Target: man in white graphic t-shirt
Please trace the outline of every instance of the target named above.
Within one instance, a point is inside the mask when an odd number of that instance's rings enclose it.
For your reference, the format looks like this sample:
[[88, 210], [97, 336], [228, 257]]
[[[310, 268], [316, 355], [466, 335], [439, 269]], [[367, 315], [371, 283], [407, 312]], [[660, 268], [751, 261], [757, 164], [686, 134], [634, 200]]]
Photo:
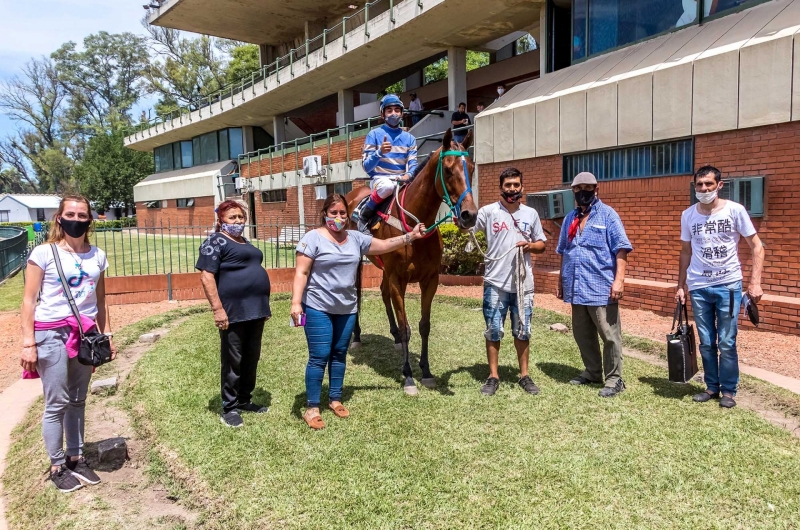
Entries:
[[[475, 230], [484, 232], [487, 240], [487, 256], [484, 283], [483, 311], [486, 323], [485, 340], [490, 374], [480, 391], [486, 396], [494, 395], [499, 385], [498, 367], [500, 342], [504, 334], [503, 329], [507, 312], [511, 310], [511, 326], [520, 369], [519, 385], [528, 394], [538, 394], [539, 390], [528, 374], [530, 328], [533, 305], [533, 276], [530, 253], [539, 254], [544, 253], [546, 241], [538, 214], [535, 210], [519, 203], [523, 196], [522, 175], [516, 168], [507, 168], [500, 174], [500, 200], [479, 209]], [[517, 267], [518, 249], [522, 247], [524, 267]], [[517, 280], [522, 280], [522, 285], [518, 289]], [[523, 296], [521, 301], [518, 292]]]
[[685, 304], [687, 290], [691, 298], [692, 307], [700, 341], [700, 350], [703, 363], [704, 379], [707, 389], [693, 398], [697, 402], [706, 402], [721, 395], [719, 406], [727, 408], [734, 407], [739, 375], [736, 339], [738, 329], [737, 320], [742, 300], [742, 274], [738, 251], [739, 237], [744, 237], [751, 249], [753, 261], [747, 295], [752, 303], [757, 303], [763, 295], [760, 285], [764, 259], [764, 248], [745, 208], [736, 202], [718, 198], [723, 185], [720, 171], [712, 166], [703, 166], [694, 175], [695, 194], [699, 202], [683, 212], [681, 219], [681, 247], [679, 278], [675, 299]]

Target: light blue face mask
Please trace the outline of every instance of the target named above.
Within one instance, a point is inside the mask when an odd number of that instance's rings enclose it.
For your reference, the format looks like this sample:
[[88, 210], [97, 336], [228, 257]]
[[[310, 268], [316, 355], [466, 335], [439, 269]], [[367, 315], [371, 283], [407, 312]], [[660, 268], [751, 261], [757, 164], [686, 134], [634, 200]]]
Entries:
[[402, 120], [402, 114], [392, 114], [385, 116], [384, 120], [389, 126], [394, 128], [399, 126]]
[[244, 224], [235, 224], [221, 223], [221, 229], [232, 236], [237, 237], [241, 236], [244, 230], [245, 226]]

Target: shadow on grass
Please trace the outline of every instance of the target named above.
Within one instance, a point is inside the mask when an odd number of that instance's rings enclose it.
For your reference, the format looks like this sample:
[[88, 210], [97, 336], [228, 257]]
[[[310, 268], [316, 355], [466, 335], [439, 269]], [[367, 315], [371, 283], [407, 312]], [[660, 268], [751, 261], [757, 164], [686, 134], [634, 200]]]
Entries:
[[[264, 406], [269, 407], [271, 406], [272, 398], [272, 394], [262, 388], [258, 387], [253, 391], [251, 402]], [[217, 394], [208, 401], [208, 410], [216, 414], [221, 414], [222, 410], [222, 402], [220, 394]]]
[[654, 394], [663, 397], [675, 399], [683, 399], [684, 397], [691, 396], [700, 392], [700, 388], [690, 383], [685, 384], [672, 382], [665, 378], [649, 377], [639, 377], [640, 381], [653, 387]]
[[[357, 365], [366, 365], [383, 377], [394, 380], [401, 384], [403, 380], [402, 373], [403, 355], [401, 351], [395, 349], [393, 339], [382, 335], [364, 334], [362, 338], [362, 346], [358, 349], [349, 351], [351, 361]], [[419, 374], [418, 362], [420, 357], [410, 350], [409, 355], [409, 361], [415, 374]]]
[[540, 362], [535, 365], [548, 377], [560, 383], [569, 383], [570, 380], [578, 376], [582, 373], [582, 370], [573, 366], [558, 363], [548, 362]]
[[[489, 375], [489, 367], [487, 363], [477, 363], [471, 366], [462, 367], [448, 371], [437, 377], [437, 384], [436, 391], [443, 395], [454, 395], [454, 393], [450, 388], [450, 380], [454, 375], [462, 373], [467, 373], [478, 383], [484, 383]], [[501, 382], [517, 382], [519, 378], [519, 371], [518, 367], [503, 365], [498, 366], [498, 374]]]

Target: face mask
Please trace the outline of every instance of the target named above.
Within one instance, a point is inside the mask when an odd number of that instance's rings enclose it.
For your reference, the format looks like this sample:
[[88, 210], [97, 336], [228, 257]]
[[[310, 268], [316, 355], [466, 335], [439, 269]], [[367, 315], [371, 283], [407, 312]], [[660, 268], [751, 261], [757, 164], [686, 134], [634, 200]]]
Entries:
[[397, 127], [400, 123], [402, 119], [402, 116], [398, 114], [390, 114], [385, 117], [385, 121], [389, 126], [393, 128]]
[[62, 228], [67, 235], [74, 238], [79, 238], [85, 235], [91, 224], [91, 220], [81, 221], [61, 218], [59, 221]]
[[245, 226], [244, 224], [237, 224], [221, 223], [221, 229], [232, 236], [237, 237], [241, 236], [244, 230]]
[[502, 194], [505, 200], [509, 203], [514, 203], [520, 200], [522, 196], [522, 192], [520, 191], [515, 192], [503, 191]]
[[575, 192], [575, 199], [577, 204], [582, 207], [586, 207], [591, 204], [595, 196], [595, 191], [591, 190], [583, 190]]
[[502, 96], [504, 94], [505, 90], [502, 88], [498, 88], [497, 90], [498, 94]]
[[341, 231], [345, 226], [347, 222], [346, 220], [338, 217], [326, 217], [326, 224], [329, 229], [335, 232]]
[[707, 192], [696, 192], [696, 196], [697, 200], [704, 204], [710, 204], [714, 202], [718, 195], [718, 190]]

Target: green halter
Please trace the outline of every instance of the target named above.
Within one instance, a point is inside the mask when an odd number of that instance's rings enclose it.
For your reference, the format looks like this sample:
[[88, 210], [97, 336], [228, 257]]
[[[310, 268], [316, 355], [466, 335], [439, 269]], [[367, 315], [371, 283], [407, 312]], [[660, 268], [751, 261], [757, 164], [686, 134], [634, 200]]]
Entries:
[[[446, 216], [445, 216], [430, 227], [426, 229], [426, 233], [433, 231], [442, 223], [453, 218], [453, 214], [457, 217], [460, 215], [461, 205], [466, 195], [472, 193], [470, 179], [465, 156], [468, 157], [469, 153], [465, 151], [456, 151], [450, 150], [441, 153], [438, 160], [436, 174], [436, 179], [440, 181], [443, 189], [443, 200], [450, 209]], [[458, 156], [462, 157], [463, 166], [466, 184], [466, 188], [454, 205], [445, 184], [443, 168], [443, 159], [447, 156]]]

